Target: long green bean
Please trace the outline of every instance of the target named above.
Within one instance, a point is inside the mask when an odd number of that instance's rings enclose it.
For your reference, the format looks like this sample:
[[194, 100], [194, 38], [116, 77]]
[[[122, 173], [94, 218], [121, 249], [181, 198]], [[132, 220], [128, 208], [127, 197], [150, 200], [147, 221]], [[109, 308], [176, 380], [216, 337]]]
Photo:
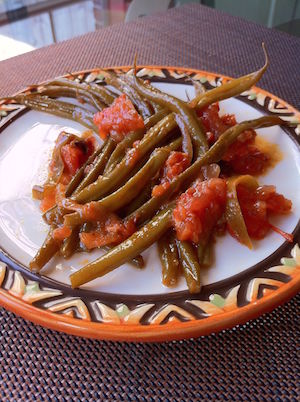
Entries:
[[79, 246], [80, 242], [79, 236], [80, 230], [80, 226], [79, 226], [72, 229], [72, 232], [70, 236], [64, 240], [60, 248], [60, 252], [61, 254], [64, 258], [68, 258], [72, 256], [77, 250]]
[[66, 189], [66, 197], [70, 197], [80, 184], [85, 175], [85, 171], [87, 167], [88, 166], [92, 164], [95, 160], [102, 152], [106, 145], [109, 140], [110, 139], [106, 139], [103, 143], [88, 159], [75, 174], [69, 183]]
[[74, 120], [86, 127], [93, 130], [93, 131], [98, 132], [97, 128], [93, 122], [93, 115], [89, 110], [79, 106], [69, 103], [52, 99], [45, 97], [37, 95], [27, 95], [21, 94], [10, 98], [25, 106], [35, 110], [44, 112], [68, 119]]
[[171, 286], [175, 286], [177, 283], [179, 274], [180, 266], [178, 251], [175, 238], [173, 231], [170, 230], [160, 238], [157, 242], [159, 255], [162, 267], [162, 283], [166, 286], [170, 287]]
[[150, 222], [136, 232], [126, 240], [115, 247], [95, 261], [90, 263], [71, 275], [70, 278], [72, 287], [75, 288], [98, 277], [102, 276], [110, 272], [124, 263], [142, 252], [155, 242], [168, 230], [172, 223], [172, 207], [169, 206], [156, 215]]
[[115, 149], [110, 156], [103, 174], [107, 174], [113, 170], [120, 162], [124, 156], [126, 152], [127, 149], [131, 148], [134, 142], [139, 140], [143, 137], [145, 133], [145, 129], [141, 129], [134, 131], [127, 134], [123, 140], [117, 145]]
[[108, 105], [112, 104], [115, 98], [112, 95], [108, 90], [108, 89], [102, 86], [92, 83], [79, 82], [65, 78], [61, 78], [55, 79], [48, 82], [44, 85], [55, 86], [65, 86], [86, 91], [99, 98], [104, 104]]
[[189, 103], [191, 108], [201, 109], [215, 102], [230, 98], [239, 95], [250, 88], [257, 83], [262, 76], [265, 72], [269, 65], [269, 61], [267, 53], [263, 43], [263, 49], [265, 58], [265, 62], [264, 66], [260, 69], [247, 75], [234, 79], [222, 85], [197, 96]]
[[105, 146], [103, 147], [102, 151], [90, 166], [90, 169], [83, 179], [74, 192], [74, 196], [75, 195], [77, 194], [87, 186], [95, 181], [103, 172], [107, 162], [111, 153], [114, 149], [115, 148], [115, 144], [113, 140], [112, 139], [108, 139]]
[[122, 93], [125, 93], [134, 105], [135, 105], [142, 116], [144, 120], [145, 119], [151, 116], [152, 112], [147, 104], [131, 84], [126, 79], [111, 72], [105, 72], [105, 79], [108, 85], [110, 85], [114, 87]]
[[127, 216], [131, 214], [140, 207], [147, 201], [151, 198], [151, 194], [153, 186], [153, 181], [150, 181], [144, 188], [142, 192], [126, 206], [122, 209], [121, 214], [122, 212], [122, 216]]
[[148, 130], [156, 124], [165, 117], [165, 110], [162, 110], [153, 115], [145, 120], [145, 129], [142, 129], [132, 132], [125, 136], [123, 140], [117, 145], [115, 149], [112, 153], [107, 163], [104, 173], [106, 174], [112, 171], [117, 165], [121, 161], [125, 154], [127, 149], [131, 147], [134, 143], [136, 141], [140, 140], [144, 135], [146, 130]]
[[201, 265], [205, 267], [209, 267], [213, 264], [214, 256], [214, 242], [212, 238], [210, 238], [205, 248]]
[[100, 111], [107, 106], [97, 97], [91, 93], [81, 89], [69, 87], [59, 86], [45, 86], [47, 87], [38, 88], [37, 94], [44, 96], [47, 96], [51, 98], [64, 97], [68, 97], [76, 99], [80, 99], [94, 107], [98, 111]]
[[[204, 154], [208, 147], [207, 140], [205, 134], [202, 130], [194, 113], [183, 100], [182, 101], [175, 97], [165, 93], [149, 85], [146, 85], [134, 75], [133, 81], [139, 93], [148, 99], [161, 105], [162, 107], [167, 108], [178, 115], [178, 119], [187, 130], [183, 130], [183, 134], [187, 132], [191, 135], [194, 145], [196, 158]], [[189, 153], [189, 140], [186, 144], [186, 135], [183, 138], [183, 148], [184, 152]]]
[[188, 242], [184, 241], [177, 241], [178, 248], [180, 255], [185, 278], [190, 293], [199, 293], [201, 289], [201, 278], [200, 273], [201, 269], [197, 259], [197, 255], [192, 244]]
[[43, 244], [40, 248], [35, 256], [31, 261], [29, 265], [30, 269], [30, 270], [38, 272], [56, 253], [59, 249], [60, 247], [60, 243], [53, 239], [52, 234], [53, 229], [51, 228]]

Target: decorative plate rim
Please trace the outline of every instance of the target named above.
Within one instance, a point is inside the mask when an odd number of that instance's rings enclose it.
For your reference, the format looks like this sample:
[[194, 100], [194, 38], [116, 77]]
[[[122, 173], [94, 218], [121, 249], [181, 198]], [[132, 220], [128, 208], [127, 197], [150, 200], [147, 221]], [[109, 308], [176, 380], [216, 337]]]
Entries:
[[[158, 306], [154, 303], [138, 301], [132, 308], [130, 303], [119, 303], [112, 307], [97, 300], [88, 304], [79, 297], [70, 297], [54, 287], [40, 287], [39, 279], [33, 281], [28, 278], [21, 267], [12, 267], [10, 263], [14, 264], [13, 258], [9, 262], [5, 252], [0, 253], [0, 305], [13, 312], [37, 324], [66, 333], [91, 338], [125, 341], [160, 341], [181, 339], [210, 334], [245, 322], [269, 311], [291, 298], [300, 290], [300, 248], [296, 241], [292, 248], [284, 246], [285, 252], [291, 251], [292, 258], [282, 258], [280, 265], [270, 265], [262, 270], [262, 274], [249, 280], [247, 292], [251, 286], [248, 303], [238, 301], [238, 293], [245, 293], [241, 283], [234, 284], [223, 294], [212, 294], [204, 300], [190, 295], [180, 304], [173, 304], [166, 293], [166, 302]], [[297, 121], [297, 127], [291, 137], [299, 142], [300, 128], [300, 112], [280, 98], [263, 89], [254, 87], [241, 96], [258, 104], [252, 106], [266, 109], [265, 102], [269, 97], [267, 112], [282, 115], [290, 121]], [[167, 66], [146, 66], [138, 66], [138, 74], [152, 78], [166, 78], [165, 71], [179, 82], [183, 75], [194, 79], [205, 80], [212, 87], [232, 78], [221, 74], [190, 68]], [[133, 66], [116, 66], [110, 67], [89, 69], [73, 73], [76, 76], [84, 76], [87, 82], [93, 82], [102, 71], [111, 70], [118, 72], [128, 72]], [[2, 125], [10, 124], [14, 116], [19, 114], [22, 108], [17, 111], [10, 111]], [[98, 319], [94, 318], [97, 304]], [[200, 318], [195, 313], [197, 308], [200, 312]], [[3, 102], [0, 106], [0, 113], [5, 105]], [[29, 86], [18, 93], [30, 90]], [[62, 300], [56, 303], [62, 295]]]

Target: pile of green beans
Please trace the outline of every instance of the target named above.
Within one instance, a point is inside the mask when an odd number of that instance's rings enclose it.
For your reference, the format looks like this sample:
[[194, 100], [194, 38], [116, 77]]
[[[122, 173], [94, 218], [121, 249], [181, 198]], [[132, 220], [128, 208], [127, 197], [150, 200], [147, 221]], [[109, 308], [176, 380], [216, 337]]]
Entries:
[[[44, 219], [51, 227], [44, 243], [30, 264], [31, 269], [38, 271], [59, 251], [63, 257], [68, 258], [75, 252], [83, 249], [80, 243], [80, 233], [86, 231], [95, 220], [81, 213], [81, 207], [91, 202], [96, 210], [117, 214], [124, 222], [133, 221], [136, 226], [136, 231], [124, 241], [113, 246], [105, 247], [106, 253], [96, 260], [88, 264], [70, 276], [71, 287], [78, 287], [115, 269], [127, 261], [131, 261], [135, 266], [142, 267], [144, 263], [141, 253], [157, 241], [162, 268], [162, 283], [167, 286], [175, 286], [181, 273], [184, 275], [190, 293], [199, 293], [202, 285], [201, 277], [203, 267], [212, 265], [214, 236], [213, 232], [207, 232], [198, 244], [178, 240], [173, 229], [173, 210], [176, 204], [176, 197], [188, 188], [199, 175], [203, 167], [220, 161], [230, 145], [235, 142], [239, 135], [246, 130], [272, 126], [284, 123], [277, 117], [267, 116], [237, 124], [222, 134], [212, 147], [208, 146], [205, 131], [196, 115], [196, 110], [201, 109], [221, 100], [236, 96], [249, 89], [261, 78], [268, 66], [268, 58], [264, 48], [266, 61], [263, 67], [257, 71], [230, 81], [214, 89], [205, 91], [201, 86], [194, 84], [196, 97], [187, 103], [163, 92], [137, 77], [136, 74], [119, 76], [109, 72], [105, 73], [106, 86], [62, 78], [49, 81], [29, 94], [20, 94], [10, 99], [30, 108], [74, 120], [97, 133], [97, 128], [94, 124], [92, 108], [100, 111], [111, 105], [118, 94], [125, 93], [144, 120], [145, 128], [128, 133], [117, 145], [110, 137], [94, 152], [72, 178], [66, 190], [65, 199], [44, 214]], [[190, 165], [170, 182], [167, 191], [157, 196], [151, 196], [151, 192], [170, 153], [176, 150], [181, 150], [187, 154]], [[61, 243], [53, 239], [53, 230], [63, 225], [72, 230], [71, 235]], [[74, 104], [56, 99], [61, 97], [76, 98], [90, 107]], [[134, 160], [130, 159], [130, 152], [133, 148], [135, 152]]]

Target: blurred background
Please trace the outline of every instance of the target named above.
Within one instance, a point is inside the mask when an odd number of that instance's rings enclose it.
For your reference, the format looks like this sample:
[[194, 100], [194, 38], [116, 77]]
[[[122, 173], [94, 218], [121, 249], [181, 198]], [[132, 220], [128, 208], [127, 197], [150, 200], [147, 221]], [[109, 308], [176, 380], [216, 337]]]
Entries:
[[201, 0], [197, 1], [181, 0], [75, 0], [0, 0], [0, 60], [8, 58], [27, 51], [61, 41], [114, 24], [122, 22], [128, 22], [138, 18], [191, 2], [198, 3], [253, 21], [266, 26], [287, 32], [292, 35], [300, 36], [300, 0]]

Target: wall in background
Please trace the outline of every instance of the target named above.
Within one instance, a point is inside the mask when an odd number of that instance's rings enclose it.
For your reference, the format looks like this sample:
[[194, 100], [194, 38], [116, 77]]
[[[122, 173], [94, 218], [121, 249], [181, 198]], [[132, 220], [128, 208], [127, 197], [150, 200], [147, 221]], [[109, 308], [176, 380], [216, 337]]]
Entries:
[[[0, 16], [18, 9], [26, 13], [31, 7], [42, 4], [45, 9], [34, 15], [30, 15], [26, 18], [15, 20], [18, 15], [9, 15], [10, 23], [0, 24], [0, 54], [4, 55], [9, 53], [11, 42], [5, 42], [6, 37], [23, 42], [37, 48], [74, 37], [112, 24], [124, 21], [130, 0], [78, 0], [74, 1], [60, 0], [0, 0]], [[290, 33], [300, 36], [300, 0], [173, 0], [170, 5], [177, 6], [192, 2], [200, 3], [249, 20], [271, 27], [276, 27]], [[160, 5], [162, 0], [134, 0], [149, 5], [150, 1], [155, 12], [155, 4]], [[297, 19], [294, 23], [288, 23], [292, 18]], [[54, 9], [53, 4], [60, 7]]]
[[179, 5], [193, 2], [203, 4], [228, 13], [237, 16], [259, 23], [266, 26], [272, 27], [280, 25], [289, 21], [293, 18], [300, 18], [300, 0], [197, 0], [175, 0], [176, 5]]

